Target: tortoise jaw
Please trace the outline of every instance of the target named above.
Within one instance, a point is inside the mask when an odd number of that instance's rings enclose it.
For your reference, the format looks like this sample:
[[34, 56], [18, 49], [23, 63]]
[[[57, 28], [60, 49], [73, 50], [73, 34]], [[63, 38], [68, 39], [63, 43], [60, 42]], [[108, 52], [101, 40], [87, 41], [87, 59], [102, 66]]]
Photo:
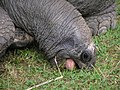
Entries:
[[85, 68], [89, 68], [87, 69], [91, 68], [89, 69], [93, 68], [94, 65], [95, 67], [96, 57], [96, 48], [94, 43], [92, 41], [85, 50], [87, 51], [91, 51], [88, 53], [91, 57], [89, 61], [83, 61], [81, 57], [81, 55], [84, 50], [80, 52], [78, 56], [77, 55], [75, 59], [75, 57], [72, 58], [78, 67], [80, 69]]
[[65, 67], [66, 69], [71, 70], [72, 70], [76, 67], [80, 69], [85, 68], [87, 66], [79, 60], [76, 60], [69, 58], [67, 60], [66, 58]]
[[87, 66], [79, 60], [77, 59], [76, 59], [74, 60], [79, 69], [81, 69]]

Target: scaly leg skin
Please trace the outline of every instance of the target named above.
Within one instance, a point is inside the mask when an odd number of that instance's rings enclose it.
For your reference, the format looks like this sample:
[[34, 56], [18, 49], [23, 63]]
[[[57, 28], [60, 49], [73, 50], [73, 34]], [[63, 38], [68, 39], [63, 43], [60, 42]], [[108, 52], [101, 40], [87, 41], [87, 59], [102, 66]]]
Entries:
[[15, 28], [15, 27], [12, 21], [9, 16], [4, 10], [4, 8], [3, 10], [0, 6], [0, 57], [1, 57], [5, 54], [6, 50], [9, 46], [13, 46], [13, 48], [20, 47], [24, 47], [33, 41], [33, 37], [32, 37], [29, 35], [24, 31], [23, 31], [19, 28]]
[[7, 13], [0, 7], [0, 76], [5, 70], [5, 65], [2, 58], [1, 58], [5, 53], [7, 48], [13, 43], [15, 34], [14, 35], [15, 30], [14, 23], [13, 25], [12, 21]]
[[34, 38], [28, 34], [20, 28], [15, 28], [15, 35], [13, 44], [10, 46], [13, 48], [19, 48], [24, 47], [33, 42], [34, 40]]
[[[107, 9], [106, 10], [101, 13], [98, 14], [93, 16], [87, 17], [85, 17], [86, 22], [91, 30], [93, 35], [97, 35], [104, 34], [106, 32], [107, 32], [108, 29], [114, 29], [116, 25], [116, 19], [115, 21], [116, 15], [116, 14], [115, 10], [110, 11], [112, 12], [107, 12]], [[112, 6], [109, 8], [108, 9], [110, 9], [112, 7], [112, 10], [113, 9], [115, 8], [113, 7]]]
[[12, 21], [6, 12], [0, 7], [0, 57], [2, 57], [5, 53], [6, 49], [13, 43], [15, 34], [14, 35], [15, 30], [14, 23], [13, 25]]
[[[27, 44], [32, 42], [33, 38], [29, 35], [23, 31], [17, 28], [15, 30], [15, 27], [12, 21], [7, 13], [0, 7], [0, 58], [5, 54], [6, 50], [9, 46], [13, 45], [17, 47], [23, 47], [27, 45]], [[2, 74], [5, 70], [4, 63], [5, 62], [1, 61], [5, 59], [0, 59], [0, 74]], [[20, 34], [21, 33], [23, 34]]]

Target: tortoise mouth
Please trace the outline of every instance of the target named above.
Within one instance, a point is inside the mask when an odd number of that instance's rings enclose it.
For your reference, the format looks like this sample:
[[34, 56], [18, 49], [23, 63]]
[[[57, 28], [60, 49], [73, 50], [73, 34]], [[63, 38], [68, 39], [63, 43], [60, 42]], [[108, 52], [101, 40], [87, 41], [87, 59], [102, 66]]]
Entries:
[[95, 65], [95, 62], [91, 63], [90, 62], [86, 63], [84, 63], [79, 60], [74, 60], [70, 58], [67, 58], [65, 62], [64, 67], [69, 70], [80, 69], [85, 69], [92, 70]]
[[85, 64], [80, 61], [71, 59], [72, 58], [67, 58], [65, 62], [65, 68], [69, 70], [72, 70], [76, 68], [81, 69], [81, 68], [85, 68], [87, 66]]
[[96, 57], [95, 51], [96, 49], [94, 43], [93, 42], [89, 44], [87, 48], [83, 50], [79, 53], [75, 52], [77, 51], [71, 51], [73, 52], [68, 55], [70, 56], [64, 57], [65, 62], [64, 65], [64, 66], [66, 69], [73, 70], [74, 68], [81, 69], [85, 69], [83, 68], [88, 69], [90, 68], [91, 70], [92, 66], [96, 66], [94, 64], [96, 60], [95, 56]]

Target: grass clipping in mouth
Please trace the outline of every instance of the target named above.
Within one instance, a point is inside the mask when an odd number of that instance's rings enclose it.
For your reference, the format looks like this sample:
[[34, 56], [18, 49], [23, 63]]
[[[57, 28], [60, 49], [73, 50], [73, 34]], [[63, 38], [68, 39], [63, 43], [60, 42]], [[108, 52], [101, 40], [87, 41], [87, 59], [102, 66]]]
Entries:
[[54, 79], [49, 80], [44, 82], [31, 87], [25, 90], [32, 90], [33, 89], [41, 86], [49, 83], [63, 78], [63, 76], [61, 72], [57, 62], [56, 58], [56, 56], [54, 60], [57, 67], [58, 71], [60, 75], [61, 76]]

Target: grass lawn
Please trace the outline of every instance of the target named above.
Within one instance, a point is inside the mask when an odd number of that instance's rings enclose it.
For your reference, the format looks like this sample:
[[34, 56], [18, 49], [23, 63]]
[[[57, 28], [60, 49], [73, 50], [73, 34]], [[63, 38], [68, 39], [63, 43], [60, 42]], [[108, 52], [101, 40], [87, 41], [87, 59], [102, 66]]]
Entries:
[[[91, 71], [85, 70], [77, 70], [69, 71], [64, 69], [63, 71], [62, 69], [63, 78], [61, 79], [42, 86], [34, 89], [32, 90], [120, 90], [120, 0], [117, 0], [117, 8], [118, 16], [117, 20], [118, 20], [116, 28], [114, 30], [110, 30], [104, 35], [94, 37], [94, 40], [97, 47], [97, 60], [95, 69]], [[4, 58], [5, 62], [4, 63], [5, 68], [5, 72], [0, 75], [0, 90], [24, 90], [30, 87], [43, 82], [60, 76], [60, 75], [57, 69], [55, 69], [51, 68], [50, 64], [45, 60], [44, 56], [35, 50], [35, 48], [30, 48], [32, 49], [17, 50], [11, 51], [13, 52], [8, 52]]]

